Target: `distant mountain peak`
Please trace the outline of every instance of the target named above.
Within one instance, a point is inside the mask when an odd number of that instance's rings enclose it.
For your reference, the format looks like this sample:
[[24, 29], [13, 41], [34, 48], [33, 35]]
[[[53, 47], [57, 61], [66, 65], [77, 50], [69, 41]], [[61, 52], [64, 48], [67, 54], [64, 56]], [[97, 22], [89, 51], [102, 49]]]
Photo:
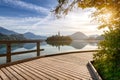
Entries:
[[25, 34], [32, 35], [36, 35], [34, 33], [30, 32], [25, 32], [27, 33], [23, 33]]
[[0, 29], [4, 28], [0, 26]]
[[46, 39], [46, 37], [45, 36], [35, 35], [35, 34], [31, 32], [28, 32], [24, 33], [24, 36], [29, 39]]
[[34, 34], [31, 32], [25, 32], [27, 33], [23, 33], [25, 34], [29, 33], [30, 34]]
[[79, 32], [75, 32], [74, 34], [81, 33], [83, 32], [77, 31]]
[[15, 34], [19, 34], [15, 32], [7, 29], [0, 26], [0, 33], [7, 35]]
[[7, 31], [7, 29], [0, 26], [0, 29], [6, 29]]
[[84, 33], [80, 32], [74, 32], [76, 33], [72, 34], [73, 35], [81, 34], [86, 35]]
[[76, 32], [71, 35], [69, 36], [74, 40], [83, 40], [88, 38], [89, 37], [84, 34], [85, 33], [80, 32]]

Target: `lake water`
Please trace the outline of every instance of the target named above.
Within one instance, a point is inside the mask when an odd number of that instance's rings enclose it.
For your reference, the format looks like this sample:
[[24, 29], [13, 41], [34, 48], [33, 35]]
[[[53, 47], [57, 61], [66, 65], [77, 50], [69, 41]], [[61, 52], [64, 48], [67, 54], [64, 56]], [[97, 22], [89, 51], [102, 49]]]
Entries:
[[[92, 40], [92, 42], [88, 41], [90, 42], [86, 41], [74, 41], [70, 42], [50, 42], [52, 43], [43, 42], [40, 44], [40, 48], [45, 50], [43, 51], [42, 52], [41, 50], [40, 55], [44, 55], [55, 54], [65, 52], [75, 51], [86, 50], [93, 50], [97, 49], [98, 41], [93, 42]], [[13, 46], [12, 48], [12, 52], [16, 52], [23, 51], [32, 50], [36, 49], [36, 45], [35, 43], [31, 43], [29, 44], [25, 44], [15, 45], [11, 45]], [[12, 62], [15, 61], [24, 59], [34, 57], [36, 57], [37, 53], [35, 52], [31, 52], [33, 53], [28, 53], [17, 55], [12, 56]], [[0, 54], [5, 54], [6, 52], [6, 48], [5, 46], [1, 47], [3, 46], [0, 46]], [[6, 57], [0, 57], [0, 64], [6, 63]]]

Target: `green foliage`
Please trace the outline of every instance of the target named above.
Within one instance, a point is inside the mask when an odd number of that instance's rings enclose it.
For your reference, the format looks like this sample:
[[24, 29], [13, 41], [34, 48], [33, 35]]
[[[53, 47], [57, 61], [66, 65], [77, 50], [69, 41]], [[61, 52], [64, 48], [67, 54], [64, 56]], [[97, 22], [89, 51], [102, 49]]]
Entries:
[[94, 64], [98, 71], [100, 71], [100, 72], [105, 80], [119, 80], [120, 78], [120, 62], [119, 64], [120, 56], [120, 34], [119, 36], [120, 32], [120, 29], [118, 28], [119, 29], [112, 30], [105, 32], [104, 37], [106, 38], [100, 43], [99, 48], [100, 50], [95, 54], [94, 55]]
[[46, 41], [72, 41], [72, 39], [68, 36], [60, 36], [56, 35], [54, 36], [48, 37]]
[[120, 15], [119, 11], [120, 13], [120, 8], [119, 10], [120, 6], [120, 1], [118, 0], [58, 0], [58, 4], [55, 9], [54, 11], [57, 17], [62, 17], [60, 16], [65, 15], [74, 8], [75, 8], [75, 6], [82, 8], [82, 9], [87, 8], [96, 8], [96, 11], [99, 12], [100, 10], [100, 14], [102, 10], [102, 13], [107, 11], [106, 10], [106, 8], [109, 12], [110, 11], [114, 13], [113, 17], [114, 16], [113, 18], [117, 17], [116, 14], [118, 15], [119, 13]]
[[[99, 29], [108, 27], [108, 31], [105, 32], [103, 36], [104, 36], [105, 39], [99, 44], [99, 51], [95, 54], [94, 55], [94, 64], [97, 69], [100, 73], [104, 79], [105, 80], [119, 80], [120, 78], [120, 62], [119, 64], [120, 56], [120, 0], [59, 0], [59, 5], [56, 7], [55, 12], [56, 16], [62, 16], [64, 14], [66, 15], [68, 12], [72, 10], [73, 6], [78, 5], [78, 7], [83, 8], [81, 9], [88, 8], [95, 8], [96, 10], [92, 15], [93, 18], [94, 16], [94, 20], [99, 22], [101, 25], [100, 24]], [[69, 3], [67, 4], [62, 1], [66, 1]], [[57, 13], [56, 11], [57, 9]]]
[[9, 35], [1, 34], [0, 32], [0, 40], [25, 40], [26, 38], [21, 34], [13, 34]]
[[53, 46], [60, 47], [58, 46], [70, 45], [72, 41], [72, 39], [68, 36], [60, 36], [56, 35], [54, 36], [48, 37], [46, 41], [47, 43]]

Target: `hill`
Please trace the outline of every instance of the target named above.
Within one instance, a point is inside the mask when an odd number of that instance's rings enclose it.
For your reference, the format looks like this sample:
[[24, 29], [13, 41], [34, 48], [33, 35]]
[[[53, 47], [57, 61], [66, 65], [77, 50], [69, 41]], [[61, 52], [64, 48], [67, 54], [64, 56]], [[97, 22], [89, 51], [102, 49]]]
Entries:
[[0, 40], [25, 40], [26, 38], [21, 34], [15, 34], [7, 35], [0, 33]]
[[[45, 40], [47, 38], [44, 36], [36, 35], [30, 32], [24, 33], [25, 34], [20, 34], [14, 31], [6, 29], [2, 27], [0, 27], [0, 35], [1, 39], [0, 37], [1, 40], [7, 40], [5, 39], [10, 40], [14, 40], [15, 38], [15, 40], [18, 39], [18, 41], [20, 37], [20, 41], [22, 39], [26, 39], [24, 38], [29, 39], [38, 39]], [[14, 39], [13, 38], [14, 36]], [[11, 38], [12, 39], [10, 39], [10, 38]]]
[[81, 32], [77, 32], [69, 36], [73, 39], [71, 40], [83, 40], [88, 38], [89, 37], [85, 35], [85, 34]]
[[7, 35], [15, 34], [19, 34], [15, 32], [4, 28], [0, 26], [0, 33]]
[[45, 40], [46, 38], [46, 36], [35, 35], [34, 33], [28, 32], [23, 34], [25, 35], [24, 36], [28, 39], [40, 39]]

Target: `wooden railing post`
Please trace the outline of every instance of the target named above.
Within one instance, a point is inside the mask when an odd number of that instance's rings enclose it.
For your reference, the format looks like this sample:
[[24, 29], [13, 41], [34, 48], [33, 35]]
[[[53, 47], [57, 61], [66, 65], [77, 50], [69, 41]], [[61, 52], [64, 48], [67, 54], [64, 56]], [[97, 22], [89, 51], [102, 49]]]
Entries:
[[9, 43], [7, 43], [7, 55], [6, 62], [11, 62], [11, 44]]
[[[5, 41], [0, 41], [0, 44], [6, 44], [6, 54], [0, 54], [0, 57], [6, 56], [6, 63], [11, 62], [11, 59], [12, 55], [16, 55], [30, 52], [34, 52], [37, 51], [37, 55], [35, 56], [40, 56], [40, 40], [21, 40], [23, 41], [15, 40], [8, 40], [10, 41], [7, 40]], [[13, 52], [12, 54], [11, 48], [12, 46], [10, 45], [18, 43], [20, 44], [21, 43], [36, 43], [37, 49], [37, 50], [21, 51], [19, 52]]]
[[37, 42], [37, 56], [40, 56], [40, 42]]

